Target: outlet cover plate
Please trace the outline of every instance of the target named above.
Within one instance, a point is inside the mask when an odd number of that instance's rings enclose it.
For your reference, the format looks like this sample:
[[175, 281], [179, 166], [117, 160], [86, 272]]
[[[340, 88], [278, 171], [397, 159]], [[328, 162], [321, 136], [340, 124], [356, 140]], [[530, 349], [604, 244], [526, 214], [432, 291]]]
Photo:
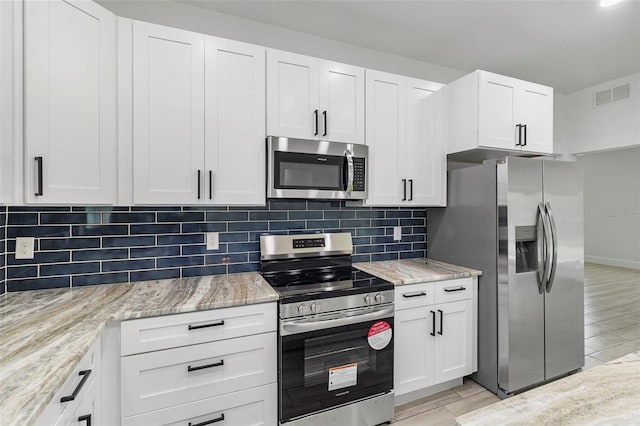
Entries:
[[210, 232], [206, 233], [206, 244], [207, 250], [218, 250], [219, 248], [219, 233], [217, 232]]
[[393, 237], [394, 241], [400, 241], [402, 238], [402, 228], [399, 226], [395, 226], [393, 229]]
[[34, 249], [35, 237], [16, 237], [16, 246], [15, 259], [34, 259]]

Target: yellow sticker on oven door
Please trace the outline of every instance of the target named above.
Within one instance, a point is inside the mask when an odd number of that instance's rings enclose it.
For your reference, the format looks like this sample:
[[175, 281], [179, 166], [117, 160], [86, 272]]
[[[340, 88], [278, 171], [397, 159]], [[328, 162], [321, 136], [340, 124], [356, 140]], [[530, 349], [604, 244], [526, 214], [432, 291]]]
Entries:
[[328, 390], [330, 391], [347, 387], [354, 386], [357, 384], [357, 363], [354, 363], [328, 369], [329, 373]]

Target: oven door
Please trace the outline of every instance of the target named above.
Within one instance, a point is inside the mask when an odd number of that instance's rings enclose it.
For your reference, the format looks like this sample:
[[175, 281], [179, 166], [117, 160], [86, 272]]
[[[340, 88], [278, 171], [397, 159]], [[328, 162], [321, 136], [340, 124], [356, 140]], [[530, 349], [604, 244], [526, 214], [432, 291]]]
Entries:
[[393, 389], [393, 304], [373, 307], [358, 308], [338, 313], [312, 316], [288, 320], [281, 320], [279, 338], [279, 417], [282, 422], [325, 410], [353, 401], [386, 393]]
[[315, 198], [338, 199], [366, 199], [366, 176], [365, 172], [367, 147], [333, 142], [268, 137], [268, 198]]

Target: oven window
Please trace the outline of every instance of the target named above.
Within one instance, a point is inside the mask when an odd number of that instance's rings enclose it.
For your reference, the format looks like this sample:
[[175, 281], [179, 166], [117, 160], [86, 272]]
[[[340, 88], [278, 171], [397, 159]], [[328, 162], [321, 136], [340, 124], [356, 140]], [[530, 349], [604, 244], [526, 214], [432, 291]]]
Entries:
[[304, 377], [305, 387], [327, 382], [327, 372], [332, 368], [356, 364], [358, 375], [371, 369], [375, 369], [376, 357], [375, 351], [370, 350], [367, 339], [359, 331], [351, 331], [337, 336], [329, 335], [305, 340], [304, 359]]
[[329, 190], [344, 191], [344, 157], [315, 154], [294, 153], [288, 152], [276, 151], [274, 154], [274, 176], [275, 188], [280, 189], [308, 189]]

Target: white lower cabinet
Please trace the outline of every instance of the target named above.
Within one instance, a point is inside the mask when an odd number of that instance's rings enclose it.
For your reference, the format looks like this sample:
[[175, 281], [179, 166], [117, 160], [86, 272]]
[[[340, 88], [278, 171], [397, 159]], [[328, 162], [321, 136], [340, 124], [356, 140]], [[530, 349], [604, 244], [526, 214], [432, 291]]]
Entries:
[[74, 406], [64, 412], [55, 424], [57, 426], [97, 426], [102, 424], [101, 419], [101, 378], [98, 376], [90, 382], [84, 395]]
[[397, 396], [420, 390], [470, 374], [474, 371], [476, 321], [474, 319], [476, 297], [473, 287], [478, 283], [476, 279], [466, 278], [456, 280], [408, 285], [397, 287], [395, 292], [396, 310], [395, 316], [394, 387]]
[[261, 304], [125, 321], [120, 324], [121, 340], [120, 377], [121, 381], [121, 424], [136, 425], [210, 424], [220, 422], [225, 425], [277, 425], [277, 320], [275, 303]]

